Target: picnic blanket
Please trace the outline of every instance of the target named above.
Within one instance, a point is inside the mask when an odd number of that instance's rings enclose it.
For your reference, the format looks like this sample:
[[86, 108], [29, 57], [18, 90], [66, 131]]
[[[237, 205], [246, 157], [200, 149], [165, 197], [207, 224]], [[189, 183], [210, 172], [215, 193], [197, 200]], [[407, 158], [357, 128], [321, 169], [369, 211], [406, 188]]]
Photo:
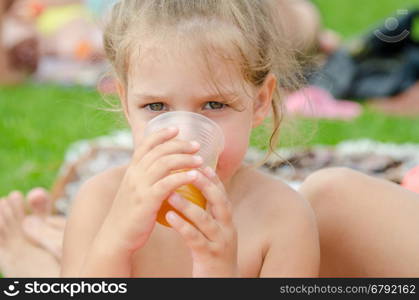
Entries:
[[[405, 174], [419, 164], [419, 144], [395, 144], [385, 143], [369, 140], [349, 140], [334, 146], [324, 146], [302, 147], [277, 150], [278, 155], [272, 155], [266, 163], [259, 167], [261, 171], [281, 179], [297, 190], [306, 177], [315, 171], [323, 168], [341, 166], [348, 167], [365, 173], [374, 176], [398, 183], [400, 183]], [[107, 169], [129, 163], [132, 153], [132, 139], [129, 131], [118, 131], [109, 135], [90, 140], [83, 140], [75, 143], [68, 149], [65, 159], [53, 188], [52, 195], [57, 212], [61, 214], [67, 214], [73, 198], [83, 183], [92, 176]], [[264, 156], [265, 152], [250, 146], [245, 156], [245, 162], [250, 164], [261, 160]]]

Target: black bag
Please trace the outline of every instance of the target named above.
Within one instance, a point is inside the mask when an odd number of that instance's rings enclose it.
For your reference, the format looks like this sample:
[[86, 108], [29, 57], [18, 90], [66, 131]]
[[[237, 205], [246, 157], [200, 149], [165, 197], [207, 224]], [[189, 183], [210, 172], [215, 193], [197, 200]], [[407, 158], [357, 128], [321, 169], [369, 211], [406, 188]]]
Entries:
[[355, 52], [347, 49], [341, 49], [330, 56], [321, 70], [309, 77], [309, 83], [323, 88], [327, 90], [338, 99], [348, 99], [359, 100], [392, 96], [398, 94], [413, 85], [419, 78], [419, 40], [413, 32], [415, 25], [419, 25], [419, 10], [415, 9], [409, 12], [394, 18], [387, 19], [385, 24], [371, 33], [361, 41], [360, 47]]

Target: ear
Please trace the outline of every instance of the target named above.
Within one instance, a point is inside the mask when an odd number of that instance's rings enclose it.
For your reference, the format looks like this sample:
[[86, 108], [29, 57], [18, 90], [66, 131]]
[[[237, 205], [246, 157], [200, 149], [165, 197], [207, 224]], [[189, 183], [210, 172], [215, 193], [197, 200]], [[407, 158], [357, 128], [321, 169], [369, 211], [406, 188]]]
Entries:
[[123, 110], [125, 117], [129, 124], [130, 124], [129, 110], [128, 108], [127, 99], [126, 94], [127, 96], [126, 90], [122, 83], [118, 80], [117, 81], [116, 85], [118, 94]]
[[273, 73], [269, 73], [265, 79], [264, 83], [259, 89], [257, 96], [254, 100], [253, 111], [253, 123], [252, 128], [258, 127], [262, 123], [269, 113], [271, 108], [273, 94], [275, 90], [276, 86], [276, 77]]

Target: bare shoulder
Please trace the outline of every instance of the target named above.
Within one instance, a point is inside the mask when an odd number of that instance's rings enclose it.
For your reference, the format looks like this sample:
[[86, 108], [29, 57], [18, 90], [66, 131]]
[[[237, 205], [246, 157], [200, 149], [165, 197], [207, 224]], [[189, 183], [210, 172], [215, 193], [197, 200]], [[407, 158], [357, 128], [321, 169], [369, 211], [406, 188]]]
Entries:
[[93, 194], [97, 196], [93, 198], [99, 198], [103, 201], [108, 201], [112, 200], [118, 190], [120, 184], [125, 173], [127, 166], [121, 166], [112, 168], [98, 174], [87, 180], [82, 186], [79, 192], [79, 197], [88, 194], [90, 195]]
[[[101, 173], [91, 178], [84, 183], [80, 189], [72, 204], [70, 214], [67, 221], [64, 237], [61, 276], [68, 277], [66, 276], [74, 277], [79, 271], [86, 253], [91, 243], [96, 235], [108, 212], [114, 198], [117, 192], [122, 179], [125, 173], [126, 167], [117, 167]], [[73, 246], [77, 243], [77, 247]]]
[[317, 276], [320, 257], [317, 226], [314, 213], [308, 201], [299, 193], [290, 187], [280, 179], [258, 170], [252, 170], [246, 175], [247, 181], [252, 183], [247, 187], [249, 196], [243, 200], [243, 207], [240, 219], [249, 221], [250, 219], [260, 239], [263, 262], [260, 273], [261, 277], [278, 276], [294, 277]]
[[309, 203], [302, 195], [278, 178], [258, 170], [251, 169], [253, 170], [248, 170], [244, 176], [243, 180], [248, 183], [246, 192], [247, 196], [242, 199], [246, 199], [247, 205], [258, 207], [258, 212], [265, 220], [268, 216], [268, 221], [271, 217], [277, 221], [287, 219], [291, 214], [294, 218], [299, 215], [304, 216], [308, 215], [312, 217], [312, 210]]
[[82, 185], [75, 198], [72, 204], [70, 217], [70, 220], [83, 218], [90, 219], [92, 223], [96, 220], [100, 220], [107, 212], [117, 192], [122, 179], [126, 170], [126, 166], [121, 166], [119, 167], [112, 168], [96, 175], [89, 179]]

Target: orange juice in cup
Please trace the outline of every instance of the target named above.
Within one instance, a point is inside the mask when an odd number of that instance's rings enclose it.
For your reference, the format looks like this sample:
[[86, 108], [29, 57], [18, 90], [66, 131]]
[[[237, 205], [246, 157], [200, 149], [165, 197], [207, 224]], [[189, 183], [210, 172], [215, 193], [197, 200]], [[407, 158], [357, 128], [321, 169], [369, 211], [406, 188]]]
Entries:
[[[196, 188], [193, 184], [188, 184], [182, 186], [178, 188], [175, 192], [182, 196], [184, 199], [188, 200], [206, 210], [206, 206], [207, 200], [202, 194], [200, 190]], [[157, 220], [161, 224], [170, 227], [169, 223], [167, 222], [165, 217], [168, 211], [174, 211], [185, 219], [188, 220], [185, 216], [174, 208], [169, 204], [167, 198], [163, 203], [158, 213]], [[174, 172], [179, 172], [178, 170]], [[188, 170], [183, 170], [186, 171]]]
[[[161, 114], [154, 118], [148, 122], [144, 134], [146, 135], [158, 130], [172, 126], [179, 128], [177, 139], [192, 141], [196, 141], [200, 144], [200, 148], [196, 155], [203, 157], [203, 163], [202, 168], [209, 166], [215, 170], [217, 165], [218, 157], [224, 147], [224, 138], [222, 130], [214, 121], [200, 114], [186, 111], [175, 111]], [[199, 189], [192, 184], [186, 184], [173, 191], [179, 194], [184, 198], [205, 209], [207, 201]], [[170, 227], [165, 217], [168, 211], [172, 210], [176, 212], [187, 220], [188, 219], [171, 206], [166, 199], [163, 203], [158, 213], [157, 220], [160, 224]], [[184, 172], [190, 169], [174, 170], [173, 172]]]

